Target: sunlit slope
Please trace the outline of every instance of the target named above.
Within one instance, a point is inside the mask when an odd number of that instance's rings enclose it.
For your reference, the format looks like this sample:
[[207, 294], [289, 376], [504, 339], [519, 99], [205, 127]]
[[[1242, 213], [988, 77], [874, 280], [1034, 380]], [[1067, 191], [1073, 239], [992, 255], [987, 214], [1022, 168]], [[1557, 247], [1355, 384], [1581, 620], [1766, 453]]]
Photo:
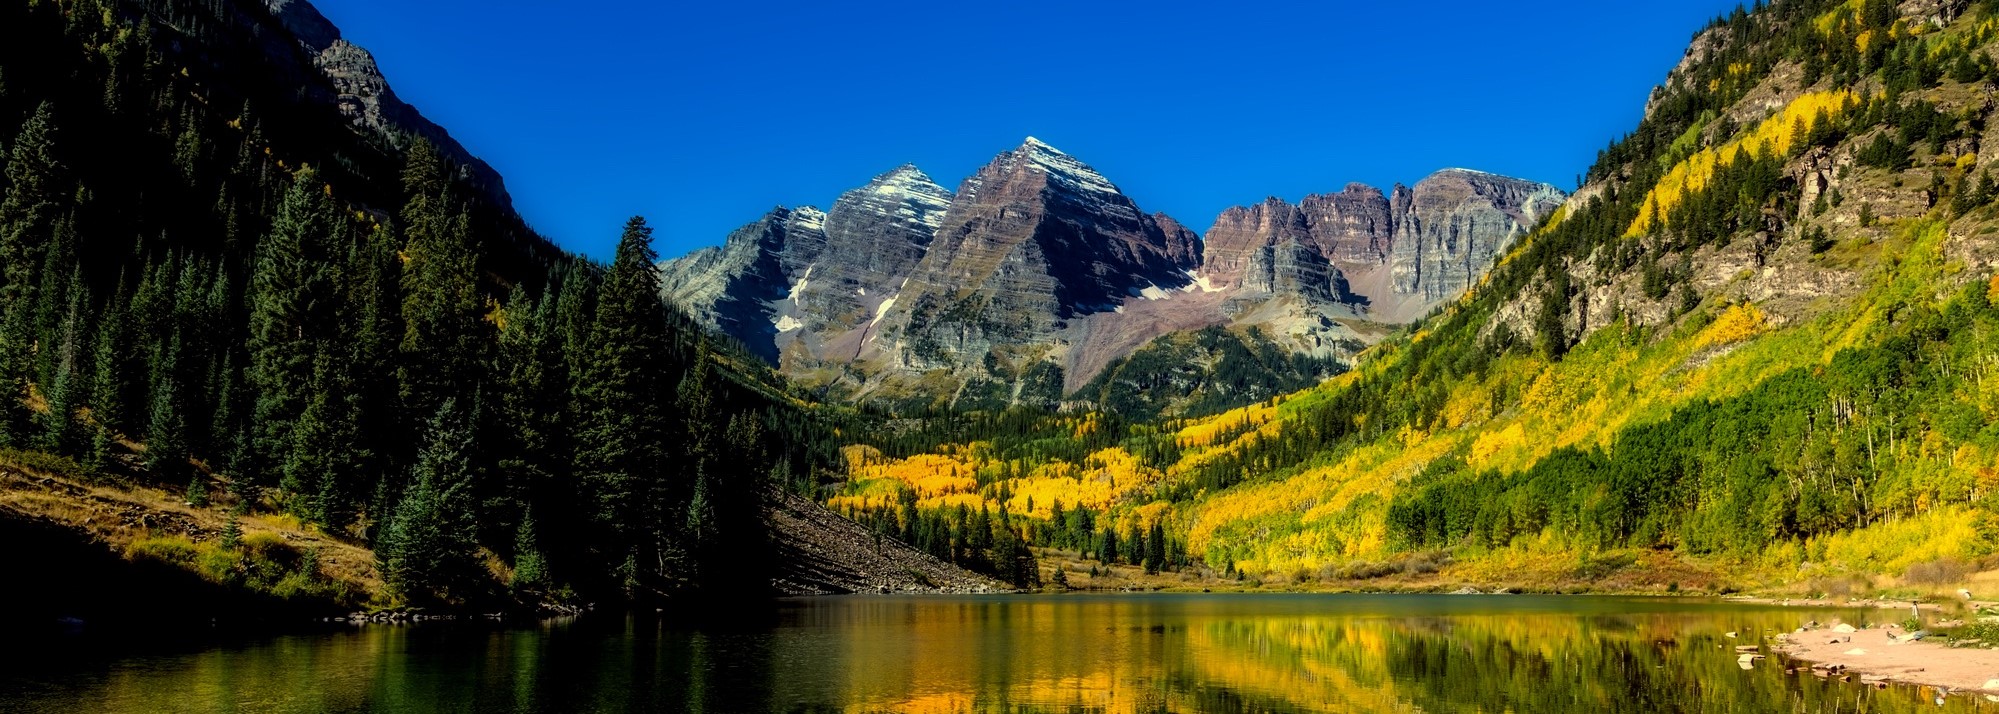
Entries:
[[[1741, 585], [1775, 585], [1850, 574], [1901, 575], [1911, 564], [1984, 558], [1999, 546], [1999, 426], [1999, 308], [1999, 212], [1999, 135], [1993, 119], [1995, 20], [1988, 9], [1901, 11], [1876, 2], [1786, 2], [1723, 19], [1701, 32], [1630, 135], [1605, 150], [1580, 191], [1458, 302], [1368, 352], [1354, 371], [1313, 389], [1204, 419], [1131, 426], [1103, 444], [1137, 456], [1133, 470], [1079, 452], [1050, 427], [940, 454], [972, 475], [961, 495], [1022, 510], [1031, 491], [1040, 519], [1050, 497], [1100, 511], [1098, 532], [1162, 524], [1197, 566], [1298, 580], [1365, 578], [1415, 554], [1444, 567], [1447, 580], [1545, 585], [1595, 580], [1616, 569], [1667, 569], [1689, 562]], [[849, 489], [883, 488], [882, 474], [854, 472]], [[1045, 475], [1076, 474], [1075, 487]]]

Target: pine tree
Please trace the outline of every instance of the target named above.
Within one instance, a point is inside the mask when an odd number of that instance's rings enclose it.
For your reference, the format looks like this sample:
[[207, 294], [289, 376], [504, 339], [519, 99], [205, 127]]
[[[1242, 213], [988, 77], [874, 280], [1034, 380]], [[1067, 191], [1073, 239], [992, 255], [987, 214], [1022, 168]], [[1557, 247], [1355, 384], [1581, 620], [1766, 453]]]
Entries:
[[35, 290], [31, 332], [37, 344], [32, 374], [34, 382], [43, 390], [48, 390], [55, 380], [62, 354], [56, 344], [60, 339], [64, 321], [70, 309], [72, 290], [82, 290], [82, 281], [76, 256], [76, 223], [73, 216], [65, 216], [57, 220], [43, 253], [42, 265], [34, 278], [41, 284]]
[[294, 510], [303, 517], [327, 523], [328, 497], [335, 490], [333, 485], [338, 479], [336, 461], [338, 423], [347, 416], [340, 411], [341, 399], [330, 373], [329, 361], [322, 356], [315, 371], [314, 386], [305, 408], [295, 420], [289, 433], [290, 444], [278, 468], [280, 490], [303, 497], [292, 501]]
[[79, 407], [90, 403], [92, 399], [89, 390], [91, 377], [83, 360], [88, 357], [84, 344], [84, 312], [86, 299], [79, 274], [72, 272], [69, 305], [52, 349], [54, 373], [45, 394], [48, 409], [43, 415], [43, 448], [56, 454], [80, 455], [86, 446], [87, 438], [76, 416]]
[[246, 374], [255, 390], [252, 440], [246, 478], [261, 483], [273, 476], [293, 448], [291, 429], [307, 405], [318, 341], [325, 329], [323, 313], [330, 308], [324, 252], [335, 215], [311, 172], [303, 171], [286, 193], [267, 236], [258, 244], [248, 301], [251, 306], [249, 344], [250, 364]]
[[241, 546], [242, 532], [240, 517], [244, 510], [245, 502], [239, 501], [237, 506], [231, 509], [220, 537], [220, 543], [223, 548], [233, 550]]
[[499, 446], [506, 451], [496, 460], [504, 481], [504, 498], [518, 505], [558, 498], [551, 483], [562, 461], [555, 442], [563, 427], [562, 422], [565, 398], [561, 384], [556, 381], [561, 356], [554, 352], [551, 331], [555, 299], [535, 300], [527, 296], [525, 289], [517, 286], [509, 299], [499, 334], [498, 363], [495, 371], [498, 384], [499, 422], [505, 435]]
[[130, 386], [129, 378], [134, 369], [129, 360], [130, 349], [129, 324], [124, 294], [121, 289], [109, 302], [100, 318], [93, 351], [90, 399], [92, 427], [89, 431], [90, 442], [85, 471], [100, 476], [108, 473], [115, 444], [115, 435], [123, 423]]
[[532, 505], [529, 505], [521, 519], [516, 536], [512, 586], [517, 590], [538, 590], [547, 588], [550, 583], [548, 568], [541, 549], [537, 525]]
[[666, 471], [662, 378], [669, 368], [669, 347], [665, 309], [659, 297], [659, 280], [650, 229], [640, 217], [627, 222], [614, 261], [602, 283], [587, 348], [590, 358], [580, 362], [576, 378], [580, 417], [574, 471], [595, 501], [591, 513], [602, 535], [596, 540], [604, 560], [617, 564], [627, 582], [635, 582], [640, 565], [664, 571], [667, 552], [662, 548], [669, 504], [649, 500]]
[[61, 168], [54, 155], [55, 132], [52, 106], [45, 102], [39, 105], [14, 140], [5, 169], [6, 191], [0, 202], [0, 443], [25, 447], [31, 440], [33, 415], [26, 402], [32, 377], [39, 278], [49, 237], [59, 214], [63, 191], [60, 185]]
[[[411, 424], [399, 400], [400, 385], [395, 373], [401, 336], [399, 286], [403, 270], [394, 233], [380, 225], [367, 227], [349, 245], [344, 267], [343, 301], [347, 318], [342, 325], [343, 344], [331, 350], [338, 358], [338, 383], [342, 385], [346, 423], [338, 435], [348, 452], [342, 468], [346, 476], [333, 492], [354, 502], [326, 512], [330, 518], [345, 521], [362, 499], [401, 491], [403, 464], [408, 463], [407, 440], [381, 425]], [[374, 537], [387, 506], [378, 501], [366, 509], [373, 519], [363, 537]]]
[[1146, 541], [1145, 560], [1145, 566], [1147, 574], [1157, 574], [1165, 567], [1167, 559], [1166, 546], [1166, 538], [1162, 524], [1155, 522], [1151, 527], [1149, 535]]
[[474, 486], [474, 441], [471, 421], [454, 398], [447, 398], [429, 425], [425, 444], [413, 469], [409, 489], [400, 499], [377, 547], [377, 556], [386, 583], [394, 592], [413, 599], [447, 599], [465, 596], [464, 586], [474, 577], [476, 567], [472, 494]]
[[430, 415], [445, 396], [479, 383], [478, 372], [484, 361], [488, 339], [475, 249], [469, 215], [451, 203], [446, 159], [428, 141], [419, 141], [411, 148], [404, 176], [408, 198], [401, 215], [405, 230], [404, 263], [401, 279], [403, 332], [398, 370], [402, 402], [412, 415]]
[[179, 378], [176, 374], [181, 350], [179, 338], [175, 336], [161, 351], [155, 362], [159, 365], [156, 378], [152, 381], [146, 447], [146, 466], [155, 476], [171, 482], [187, 475], [189, 454], [186, 436], [187, 420], [184, 395]]

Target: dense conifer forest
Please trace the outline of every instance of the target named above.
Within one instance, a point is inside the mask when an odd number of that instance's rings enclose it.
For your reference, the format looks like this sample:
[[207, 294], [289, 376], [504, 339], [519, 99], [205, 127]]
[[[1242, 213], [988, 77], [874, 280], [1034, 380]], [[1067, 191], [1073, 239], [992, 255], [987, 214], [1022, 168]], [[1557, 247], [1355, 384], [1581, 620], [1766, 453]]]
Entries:
[[[632, 218], [609, 265], [560, 253], [521, 224], [506, 204], [421, 138], [394, 145], [300, 108], [257, 76], [257, 65], [215, 60], [225, 45], [163, 29], [125, 2], [15, 2], [0, 10], [0, 122], [6, 169], [0, 187], [0, 379], [6, 386], [0, 442], [19, 459], [93, 480], [183, 486], [190, 502], [287, 513], [335, 536], [373, 548], [389, 590], [412, 603], [656, 596], [693, 590], [756, 587], [765, 572], [760, 502], [773, 474], [810, 474], [830, 461], [829, 433], [775, 382], [728, 346], [716, 344], [660, 301], [650, 227]], [[214, 7], [161, 2], [148, 10], [202, 17]]]

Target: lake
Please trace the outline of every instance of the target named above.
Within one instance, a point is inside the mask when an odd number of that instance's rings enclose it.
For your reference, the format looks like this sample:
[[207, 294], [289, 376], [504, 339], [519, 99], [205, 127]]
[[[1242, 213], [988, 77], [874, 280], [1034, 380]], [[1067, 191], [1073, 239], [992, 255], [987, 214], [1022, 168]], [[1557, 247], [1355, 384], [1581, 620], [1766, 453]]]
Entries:
[[1980, 696], [1951, 695], [1939, 710], [1932, 689], [1898, 686], [1884, 690], [1786, 672], [1775, 657], [1744, 671], [1731, 650], [1765, 632], [1787, 632], [1806, 620], [1890, 623], [1907, 614], [1897, 610], [1804, 610], [1695, 599], [1558, 596], [1144, 594], [953, 597], [848, 597], [784, 600], [723, 615], [593, 615], [525, 627], [462, 623], [369, 626], [253, 639], [209, 638], [135, 648], [91, 638], [43, 648], [0, 674], [0, 712], [529, 712], [648, 711], [725, 712], [1886, 712], [1999, 710]]

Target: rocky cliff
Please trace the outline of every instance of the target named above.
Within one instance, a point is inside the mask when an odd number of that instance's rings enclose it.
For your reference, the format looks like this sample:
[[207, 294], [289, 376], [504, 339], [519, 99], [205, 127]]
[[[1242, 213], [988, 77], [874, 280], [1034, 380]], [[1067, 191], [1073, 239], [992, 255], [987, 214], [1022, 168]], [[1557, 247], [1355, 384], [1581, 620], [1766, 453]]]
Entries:
[[302, 87], [314, 102], [332, 105], [358, 131], [400, 150], [416, 137], [431, 141], [459, 166], [464, 178], [502, 206], [511, 206], [501, 177], [496, 170], [472, 154], [442, 127], [399, 98], [390, 86], [369, 51], [344, 39], [340, 31], [307, 0], [262, 0], [269, 11], [332, 88], [330, 94], [311, 84]]
[[1433, 174], [1409, 190], [1397, 189], [1394, 235], [1389, 252], [1393, 293], [1400, 295], [1416, 295], [1429, 304], [1454, 297], [1471, 285], [1513, 241], [1559, 207], [1567, 196], [1554, 187], [1475, 171], [1452, 169]]
[[661, 265], [664, 296], [697, 320], [743, 343], [750, 351], [774, 363], [779, 353], [775, 339], [788, 326], [777, 313], [777, 303], [787, 297], [790, 277], [797, 266], [808, 265], [826, 243], [824, 228], [826, 214], [812, 207], [792, 209], [775, 208], [760, 219], [731, 233], [723, 246], [703, 248], [679, 259]]
[[1449, 169], [1433, 174], [1412, 187], [1396, 186], [1391, 196], [1366, 185], [1352, 184], [1338, 193], [1310, 195], [1297, 206], [1273, 197], [1253, 206], [1227, 209], [1208, 232], [1206, 258], [1199, 274], [1216, 287], [1239, 289], [1250, 295], [1277, 295], [1350, 304], [1371, 320], [1400, 323], [1419, 316], [1437, 303], [1456, 296], [1479, 277], [1508, 245], [1560, 205], [1565, 196], [1553, 186], [1461, 169]]

